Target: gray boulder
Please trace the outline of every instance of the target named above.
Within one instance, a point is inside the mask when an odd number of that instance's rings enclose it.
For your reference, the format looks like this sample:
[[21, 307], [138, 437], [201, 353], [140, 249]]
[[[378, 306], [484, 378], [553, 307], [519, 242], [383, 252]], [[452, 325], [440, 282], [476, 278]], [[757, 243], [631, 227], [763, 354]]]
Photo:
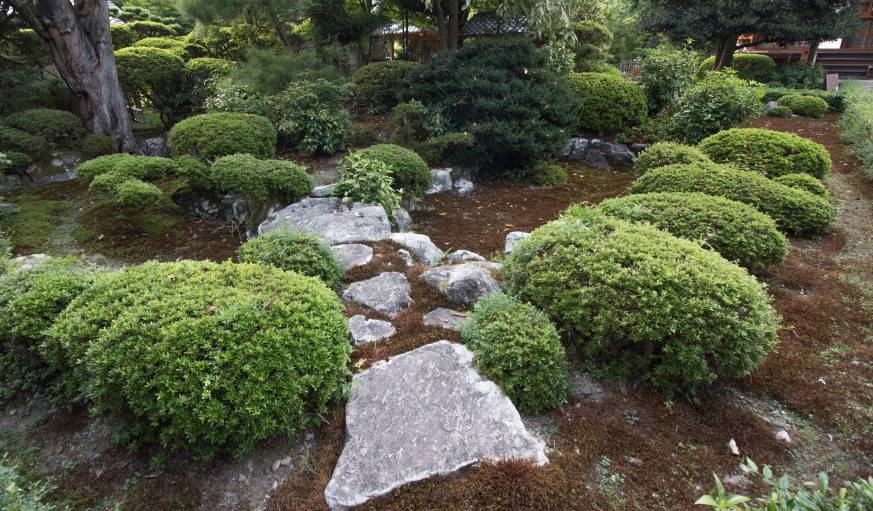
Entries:
[[412, 220], [411, 216], [409, 212], [406, 208], [400, 207], [394, 212], [394, 216], [392, 224], [398, 232], [404, 232], [409, 231], [412, 225]]
[[462, 262], [483, 261], [487, 260], [482, 256], [473, 252], [465, 250], [458, 250], [451, 253], [446, 256], [446, 261], [453, 263]]
[[423, 316], [423, 325], [460, 331], [463, 326], [469, 319], [468, 313], [456, 311], [445, 308], [438, 308], [428, 313]]
[[774, 108], [778, 107], [779, 105], [777, 101], [770, 101], [768, 102], [767, 102], [764, 108], [764, 113], [768, 112]]
[[403, 260], [407, 267], [411, 267], [415, 265], [415, 260], [411, 253], [406, 249], [399, 249], [396, 254]]
[[608, 143], [602, 145], [601, 150], [608, 160], [616, 164], [626, 166], [632, 166], [635, 160], [635, 155], [627, 145], [623, 144]]
[[419, 259], [429, 265], [433, 265], [438, 262], [443, 258], [444, 254], [431, 240], [428, 236], [414, 233], [394, 233], [389, 236], [389, 239], [396, 244], [406, 249]]
[[410, 286], [405, 276], [397, 272], [386, 272], [370, 279], [353, 283], [343, 292], [342, 299], [362, 305], [393, 318], [412, 303]]
[[500, 286], [493, 276], [492, 271], [501, 269], [503, 267], [497, 263], [469, 262], [456, 265], [443, 265], [424, 272], [421, 276], [424, 281], [442, 293], [452, 302], [463, 306], [470, 307], [480, 298], [488, 294], [502, 290]]
[[505, 254], [510, 254], [517, 244], [522, 240], [530, 236], [530, 233], [523, 232], [519, 231], [515, 231], [507, 234], [505, 242]]
[[453, 169], [447, 168], [443, 168], [441, 169], [431, 169], [432, 182], [430, 187], [425, 192], [425, 194], [433, 194], [445, 192], [451, 190], [453, 186], [453, 182], [451, 174]]
[[636, 154], [638, 154], [647, 149], [651, 146], [647, 143], [633, 143], [635, 144], [631, 144], [630, 149]]
[[143, 155], [145, 156], [166, 157], [170, 157], [170, 149], [164, 136], [160, 136], [158, 137], [150, 138], [143, 141], [141, 146]]
[[394, 326], [389, 322], [380, 320], [371, 320], [362, 315], [358, 315], [351, 317], [348, 321], [348, 325], [352, 341], [356, 346], [360, 346], [389, 338], [395, 334], [396, 330]]
[[372, 261], [374, 252], [373, 248], [366, 245], [358, 244], [344, 244], [331, 247], [334, 257], [338, 260], [345, 271], [347, 271], [353, 268], [367, 264]]
[[598, 149], [593, 149], [588, 151], [584, 163], [587, 165], [596, 169], [608, 171], [613, 169], [609, 162], [605, 157], [603, 153]]
[[313, 187], [310, 196], [316, 198], [326, 198], [332, 196], [336, 186], [335, 182], [330, 184], [322, 185]]
[[391, 231], [391, 226], [387, 215], [382, 205], [369, 205], [357, 203], [348, 206], [337, 198], [306, 198], [285, 208], [268, 215], [266, 220], [259, 225], [257, 233], [262, 234], [278, 228], [283, 228], [310, 233], [320, 237], [329, 244], [339, 244], [382, 241], [388, 237]]
[[475, 184], [467, 178], [460, 178], [454, 182], [454, 189], [457, 194], [462, 195], [467, 195], [472, 193], [475, 189]]
[[570, 161], [584, 161], [589, 147], [589, 140], [585, 138], [580, 138], [570, 138], [567, 142], [561, 154], [562, 159]]
[[529, 460], [538, 465], [548, 463], [543, 443], [528, 432], [513, 404], [493, 382], [483, 379], [472, 366], [473, 354], [463, 345], [440, 341], [381, 362], [354, 376], [346, 409], [346, 442], [324, 494], [328, 507], [335, 511], [357, 506], [403, 485], [433, 476], [448, 474], [485, 460], [499, 461], [512, 459]]

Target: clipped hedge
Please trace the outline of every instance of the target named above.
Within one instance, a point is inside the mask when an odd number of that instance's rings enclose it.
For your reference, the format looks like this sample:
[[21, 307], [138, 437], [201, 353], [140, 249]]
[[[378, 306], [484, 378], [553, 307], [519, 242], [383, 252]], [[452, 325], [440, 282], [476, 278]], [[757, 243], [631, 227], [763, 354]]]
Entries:
[[64, 147], [71, 147], [85, 135], [85, 128], [81, 119], [73, 113], [67, 111], [44, 108], [36, 108], [15, 113], [3, 119], [2, 123], [25, 132], [41, 137], [53, 144]]
[[462, 329], [462, 339], [475, 355], [475, 363], [484, 375], [501, 387], [518, 409], [524, 413], [538, 414], [557, 408], [566, 402], [570, 386], [567, 362], [564, 349], [557, 331], [545, 314], [531, 306], [500, 292], [483, 297], [476, 303], [469, 320]]
[[[759, 54], [741, 54], [733, 55], [733, 63], [731, 67], [737, 72], [739, 76], [745, 79], [765, 83], [769, 82], [776, 68], [776, 64], [774, 60], [767, 55]], [[699, 67], [698, 72], [698, 76], [703, 76], [705, 73], [713, 70], [715, 62], [715, 57], [711, 56], [704, 60]]]
[[191, 155], [205, 161], [212, 161], [223, 156], [242, 153], [247, 153], [259, 158], [272, 158], [276, 155], [277, 133], [268, 118], [256, 115], [237, 113], [211, 113], [194, 116], [181, 121], [172, 128], [169, 135], [169, 142], [174, 156]]
[[172, 449], [183, 449], [206, 459], [222, 452], [243, 454], [257, 442], [278, 435], [291, 435], [315, 422], [346, 381], [350, 349], [345, 317], [338, 296], [316, 279], [262, 265], [184, 261], [175, 263], [152, 262], [99, 276], [92, 287], [71, 302], [50, 330], [46, 348], [47, 359], [66, 370], [71, 391], [80, 392], [87, 386], [97, 412], [114, 412], [128, 421], [130, 436], [137, 441], [157, 442]]
[[635, 160], [633, 169], [635, 174], [639, 176], [652, 169], [674, 164], [703, 163], [711, 162], [710, 158], [696, 147], [670, 142], [660, 142], [652, 145], [640, 153]]
[[786, 118], [790, 118], [793, 116], [793, 112], [790, 107], [780, 105], [772, 108], [767, 111], [767, 115], [771, 117]]
[[185, 42], [167, 37], [145, 37], [132, 44], [131, 47], [136, 48], [156, 48], [168, 51], [183, 59], [187, 59], [188, 55]]
[[[787, 240], [770, 217], [751, 206], [726, 198], [697, 193], [662, 192], [662, 193], [639, 194], [611, 199], [601, 202], [596, 209], [610, 216], [633, 222], [645, 222], [681, 238], [699, 242], [706, 248], [711, 248], [727, 259], [749, 269], [763, 269], [783, 262], [787, 252]], [[578, 206], [568, 210], [567, 215], [572, 216], [579, 210]]]
[[821, 180], [807, 174], [787, 174], [773, 179], [774, 181], [787, 186], [803, 190], [817, 196], [827, 199], [830, 195]]
[[730, 199], [750, 205], [773, 218], [782, 231], [791, 235], [818, 235], [824, 233], [837, 217], [828, 201], [804, 191], [775, 182], [756, 172], [736, 169], [725, 165], [713, 164], [687, 164], [683, 165], [672, 165], [649, 171], [638, 179], [631, 187], [631, 193], [676, 192], [698, 192]]
[[794, 173], [805, 173], [821, 179], [828, 173], [832, 165], [829, 153], [823, 146], [813, 141], [794, 134], [754, 128], [742, 128], [723, 131], [704, 139], [699, 145], [699, 149], [715, 162], [732, 164], [741, 168], [759, 172], [769, 177], [774, 177]]
[[241, 262], [254, 263], [265, 263], [283, 270], [292, 271], [308, 276], [318, 278], [332, 289], [338, 290], [342, 284], [343, 270], [335, 258], [329, 246], [316, 236], [302, 232], [283, 230], [276, 230], [261, 235], [242, 244], [238, 250], [238, 256]]
[[52, 148], [50, 142], [43, 137], [36, 135], [32, 135], [24, 131], [11, 127], [0, 125], [0, 147], [5, 152], [17, 152], [25, 154], [36, 160], [42, 159], [50, 155]]
[[352, 86], [355, 103], [364, 108], [374, 113], [382, 113], [387, 112], [400, 102], [398, 95], [399, 88], [413, 70], [419, 68], [420, 64], [407, 61], [388, 61], [372, 63], [359, 68], [352, 74]]
[[799, 94], [805, 96], [811, 96], [818, 97], [826, 101], [831, 112], [843, 112], [846, 105], [845, 94], [841, 92], [837, 92], [809, 89], [769, 88], [763, 92], [762, 100], [765, 104], [771, 101], [777, 101], [784, 96], [790, 94]]
[[237, 193], [252, 201], [261, 201], [272, 197], [287, 202], [293, 202], [308, 195], [312, 188], [312, 183], [304, 167], [289, 161], [279, 160], [260, 160], [249, 154], [235, 154], [217, 159], [212, 165], [209, 172], [209, 189], [220, 194]]
[[576, 106], [574, 114], [579, 129], [600, 134], [609, 134], [621, 132], [642, 125], [647, 118], [648, 106], [645, 93], [641, 87], [626, 80], [620, 76], [607, 73], [572, 73], [568, 78], [570, 86]]
[[759, 366], [776, 341], [778, 322], [765, 288], [742, 269], [713, 252], [650, 226], [623, 221], [593, 210], [582, 209], [536, 229], [530, 237], [520, 242], [507, 258], [503, 274], [510, 293], [544, 311], [575, 344], [590, 363], [621, 377], [635, 376], [649, 381], [669, 397], [677, 393], [691, 393], [720, 379], [744, 376]]
[[111, 172], [131, 178], [143, 180], [154, 180], [161, 179], [175, 173], [177, 166], [176, 162], [168, 158], [144, 156], [136, 156], [124, 153], [116, 153], [95, 158], [82, 163], [77, 170], [77, 177], [86, 181], [92, 181], [99, 175]]
[[416, 152], [394, 144], [378, 144], [373, 146], [355, 151], [351, 153], [363, 159], [377, 160], [385, 164], [390, 172], [395, 190], [401, 191], [404, 199], [413, 200], [423, 197], [425, 191], [431, 184], [432, 179], [428, 165]]
[[778, 105], [790, 108], [793, 113], [801, 116], [819, 119], [828, 111], [829, 107], [825, 100], [812, 96], [805, 96], [797, 94], [789, 94], [782, 97], [778, 100]]
[[115, 145], [113, 140], [110, 136], [102, 134], [91, 134], [84, 137], [81, 143], [81, 149], [89, 158], [93, 158], [113, 153], [115, 149]]

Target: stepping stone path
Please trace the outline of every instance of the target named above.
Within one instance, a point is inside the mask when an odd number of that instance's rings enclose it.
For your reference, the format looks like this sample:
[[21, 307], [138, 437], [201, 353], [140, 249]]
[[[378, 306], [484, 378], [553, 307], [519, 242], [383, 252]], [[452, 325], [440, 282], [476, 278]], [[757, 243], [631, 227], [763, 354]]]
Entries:
[[283, 228], [310, 233], [318, 236], [331, 245], [340, 244], [383, 241], [391, 234], [391, 225], [384, 208], [380, 205], [353, 204], [350, 208], [337, 198], [306, 198], [272, 214], [258, 227], [258, 234], [263, 234], [278, 228]]
[[428, 270], [421, 275], [423, 280], [445, 295], [452, 302], [462, 306], [471, 307], [479, 298], [494, 292], [500, 291], [501, 287], [490, 272], [503, 268], [500, 264], [484, 262], [469, 262], [456, 265], [444, 265]]
[[338, 260], [345, 271], [347, 271], [353, 268], [367, 264], [372, 261], [374, 252], [373, 248], [369, 246], [360, 244], [344, 244], [331, 247], [334, 257]]
[[344, 300], [368, 307], [392, 318], [411, 305], [412, 301], [410, 294], [411, 290], [409, 283], [403, 273], [393, 272], [386, 272], [370, 279], [353, 283], [341, 294]]
[[445, 308], [439, 308], [430, 312], [423, 316], [423, 325], [460, 331], [463, 326], [469, 319], [468, 313], [460, 312]]
[[413, 255], [427, 264], [432, 266], [441, 260], [444, 256], [444, 252], [435, 245], [428, 236], [414, 233], [395, 233], [390, 235], [389, 239], [396, 244], [406, 249]]
[[346, 409], [346, 442], [331, 479], [325, 490], [325, 498], [330, 510], [342, 510], [358, 505], [403, 485], [437, 475], [447, 474], [484, 460], [525, 459], [540, 465], [548, 463], [544, 445], [526, 430], [515, 407], [497, 385], [482, 378], [472, 365], [473, 354], [463, 345], [440, 341], [378, 363], [367, 370], [354, 376]]
[[389, 322], [380, 320], [368, 319], [362, 315], [356, 315], [348, 320], [348, 326], [350, 331], [350, 335], [355, 346], [360, 346], [390, 338], [396, 333], [395, 327]]

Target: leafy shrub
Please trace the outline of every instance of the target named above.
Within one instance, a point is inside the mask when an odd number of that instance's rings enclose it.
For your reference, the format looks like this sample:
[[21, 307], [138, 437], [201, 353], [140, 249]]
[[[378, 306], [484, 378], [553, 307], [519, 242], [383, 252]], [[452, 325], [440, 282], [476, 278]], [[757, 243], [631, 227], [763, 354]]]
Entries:
[[118, 153], [98, 157], [81, 164], [77, 170], [77, 177], [86, 181], [90, 181], [101, 174], [113, 172], [132, 178], [143, 180], [157, 180], [173, 174], [176, 170], [176, 164], [172, 159], [158, 157], [136, 156], [124, 153]]
[[631, 187], [631, 193], [674, 192], [698, 192], [730, 199], [750, 205], [774, 219], [782, 231], [792, 235], [815, 235], [823, 233], [835, 220], [835, 212], [827, 201], [804, 191], [776, 183], [756, 172], [741, 170], [719, 164], [688, 164], [684, 165], [672, 165], [651, 170], [639, 178]]
[[33, 159], [27, 154], [14, 151], [9, 151], [5, 153], [0, 153], [0, 172], [5, 172], [9, 170], [17, 171], [21, 170], [25, 170], [33, 163]]
[[331, 154], [337, 152], [341, 147], [351, 124], [348, 114], [342, 110], [342, 103], [347, 97], [347, 86], [322, 79], [318, 80], [300, 80], [293, 83], [277, 95], [269, 98], [269, 103], [272, 107], [273, 115], [267, 115], [273, 120], [279, 134], [284, 140], [306, 154], [322, 153]]
[[787, 240], [779, 231], [773, 219], [748, 205], [728, 199], [699, 193], [664, 193], [640, 194], [611, 199], [601, 202], [596, 209], [610, 216], [633, 222], [646, 222], [677, 237], [699, 242], [706, 248], [711, 248], [727, 259], [747, 268], [762, 269], [783, 262], [787, 249]]
[[431, 185], [431, 175], [427, 163], [417, 154], [413, 151], [393, 144], [380, 144], [356, 151], [351, 154], [364, 159], [376, 160], [385, 164], [392, 179], [394, 188], [398, 191], [402, 191], [404, 199], [413, 200], [423, 197], [424, 191]]
[[651, 226], [631, 223], [580, 207], [568, 215], [542, 226], [517, 245], [505, 261], [504, 276], [509, 292], [544, 311], [569, 338], [573, 340], [590, 363], [600, 365], [609, 372], [623, 376], [640, 376], [668, 395], [694, 391], [721, 378], [741, 377], [757, 367], [775, 343], [778, 324], [765, 288], [741, 268], [690, 241], [678, 239]]
[[186, 70], [196, 81], [203, 82], [207, 80], [223, 77], [227, 75], [233, 69], [234, 63], [230, 61], [223, 59], [204, 57], [192, 59], [185, 63]]
[[540, 186], [554, 186], [564, 184], [568, 181], [568, 175], [565, 169], [559, 165], [551, 164], [541, 164], [533, 169], [531, 180], [533, 184]]
[[767, 115], [771, 117], [787, 118], [791, 118], [793, 116], [793, 112], [790, 107], [780, 105], [772, 108], [767, 111]]
[[640, 67], [640, 83], [645, 91], [648, 99], [649, 110], [654, 113], [660, 112], [675, 102], [694, 81], [698, 66], [699, 58], [696, 53], [688, 49], [681, 49], [663, 45], [656, 48], [648, 50], [642, 59]]
[[732, 72], [708, 72], [703, 79], [691, 85], [679, 99], [673, 109], [671, 121], [673, 137], [683, 142], [693, 144], [714, 133], [736, 127], [753, 116], [758, 110], [758, 101], [756, 91], [743, 80], [736, 77]]
[[820, 144], [794, 134], [761, 129], [743, 129], [728, 130], [712, 135], [699, 143], [699, 149], [717, 163], [729, 163], [744, 169], [757, 171], [771, 178], [792, 173], [806, 173], [818, 178], [823, 178], [831, 168], [832, 162], [828, 151]]
[[[776, 64], [774, 60], [767, 55], [759, 54], [741, 54], [733, 55], [733, 63], [731, 67], [737, 72], [738, 76], [747, 80], [751, 80], [763, 83], [770, 82], [776, 68]], [[715, 63], [715, 57], [709, 57], [702, 62], [698, 70], [698, 75], [702, 77], [708, 72], [712, 71]]]
[[119, 183], [115, 186], [113, 200], [122, 207], [132, 210], [140, 210], [150, 208], [162, 200], [163, 194], [159, 188], [153, 184], [136, 179], [128, 179]]
[[810, 64], [798, 62], [792, 62], [778, 65], [771, 77], [772, 82], [778, 83], [784, 87], [799, 89], [820, 89], [824, 87], [825, 77], [827, 72], [823, 66], [816, 64]]
[[288, 271], [294, 271], [303, 275], [319, 278], [331, 289], [338, 290], [342, 284], [343, 270], [333, 256], [331, 249], [317, 237], [310, 234], [300, 232], [283, 230], [276, 230], [261, 235], [242, 244], [238, 250], [238, 255], [241, 262], [252, 263], [264, 263]]
[[135, 43], [139, 38], [139, 36], [129, 24], [124, 24], [112, 23], [110, 26], [110, 32], [114, 50], [117, 50], [128, 47]]
[[566, 402], [570, 384], [565, 353], [558, 333], [545, 314], [531, 306], [506, 295], [495, 293], [482, 298], [476, 303], [469, 321], [463, 328], [462, 339], [475, 354], [475, 363], [485, 376], [499, 385], [521, 412], [538, 414], [558, 407]]
[[146, 37], [135, 42], [132, 46], [138, 48], [145, 48], [143, 47], [161, 49], [169, 52], [184, 60], [189, 57], [187, 51], [185, 42], [167, 37]]
[[35, 160], [39, 160], [48, 156], [51, 152], [52, 147], [48, 140], [43, 137], [37, 135], [33, 135], [18, 129], [0, 125], [0, 148], [8, 152], [17, 152], [26, 154]]
[[762, 101], [766, 103], [772, 101], [777, 101], [782, 97], [789, 94], [799, 94], [805, 96], [811, 96], [818, 97], [824, 100], [828, 103], [830, 111], [837, 112], [843, 112], [845, 108], [845, 95], [842, 91], [838, 92], [830, 91], [801, 89], [769, 88], [763, 92]]
[[397, 93], [401, 85], [413, 71], [421, 66], [416, 63], [405, 61], [387, 61], [368, 64], [358, 69], [352, 74], [352, 85], [354, 100], [361, 107], [365, 108], [374, 113], [380, 113], [387, 112], [400, 102]]
[[168, 25], [153, 21], [143, 20], [139, 20], [129, 23], [130, 28], [136, 32], [140, 38], [162, 38], [174, 36], [176, 35], [176, 31]]
[[803, 190], [826, 199], [830, 197], [829, 193], [822, 182], [822, 181], [808, 174], [793, 173], [777, 177], [773, 179], [774, 181], [787, 186]]
[[174, 156], [191, 155], [205, 161], [212, 161], [219, 157], [241, 153], [246, 153], [262, 158], [271, 158], [275, 156], [277, 139], [276, 131], [267, 118], [255, 115], [238, 113], [210, 113], [191, 117], [180, 122], [171, 129], [168, 140]]
[[293, 201], [308, 195], [312, 186], [311, 181], [304, 168], [292, 162], [277, 160], [260, 160], [249, 154], [235, 154], [217, 159], [212, 165], [210, 171], [210, 189], [221, 194], [230, 193], [237, 193], [252, 201], [263, 201], [272, 196], [287, 201]]
[[447, 132], [470, 133], [477, 141], [466, 156], [465, 166], [479, 171], [486, 177], [524, 177], [533, 166], [556, 155], [566, 142], [567, 131], [573, 124], [571, 95], [566, 80], [551, 73], [546, 67], [542, 56], [526, 38], [509, 37], [505, 38], [484, 38], [467, 43], [458, 52], [444, 52], [410, 74], [410, 86], [403, 90], [403, 99], [418, 99], [429, 109], [442, 112]]
[[212, 186], [210, 171], [210, 166], [195, 157], [188, 155], [182, 155], [174, 160], [177, 167], [176, 171], [178, 175], [183, 176], [191, 187], [203, 190], [210, 190]]
[[399, 192], [395, 190], [391, 170], [386, 163], [378, 159], [366, 158], [357, 153], [353, 153], [343, 160], [340, 166], [341, 173], [334, 189], [334, 195], [350, 203], [358, 202], [382, 205], [389, 216], [393, 217], [394, 212], [400, 207], [401, 196]]
[[575, 49], [576, 65], [577, 70], [586, 72], [599, 71], [599, 65], [603, 64], [607, 57], [609, 47], [613, 40], [613, 35], [605, 24], [598, 21], [588, 19], [573, 22], [570, 27], [574, 34], [576, 39]]
[[545, 67], [557, 75], [565, 76], [574, 71], [576, 66], [576, 55], [573, 49], [568, 42], [562, 39], [551, 39], [539, 49], [543, 54], [545, 61]]
[[25, 110], [11, 115], [4, 119], [3, 123], [9, 126], [31, 134], [42, 137], [51, 143], [60, 146], [70, 146], [81, 138], [85, 131], [82, 120], [72, 112], [43, 108]]
[[646, 98], [642, 89], [638, 86], [622, 78], [604, 73], [576, 73], [569, 76], [569, 82], [577, 106], [574, 112], [579, 129], [600, 134], [619, 132], [644, 123], [648, 110]]
[[780, 106], [785, 106], [791, 109], [793, 113], [806, 117], [816, 118], [820, 118], [828, 111], [829, 107], [825, 100], [812, 96], [806, 96], [795, 94], [789, 94], [780, 98], [778, 102]]
[[421, 102], [413, 100], [408, 102], [400, 103], [393, 108], [388, 122], [389, 140], [394, 144], [405, 146], [409, 146], [426, 140], [430, 134], [428, 130], [428, 110]]
[[[0, 115], [4, 116], [11, 113], [32, 108], [50, 108], [68, 110], [75, 110], [78, 106], [78, 100], [61, 79], [36, 67], [14, 66], [14, 67], [0, 71], [0, 90], [4, 91], [4, 95], [0, 95]], [[42, 42], [38, 43], [44, 46]]]
[[637, 176], [641, 175], [652, 169], [674, 164], [703, 163], [711, 162], [710, 158], [696, 147], [670, 142], [660, 142], [650, 146], [639, 154], [634, 162], [634, 171]]
[[350, 346], [341, 304], [335, 294], [318, 280], [261, 265], [183, 261], [178, 263], [147, 263], [99, 277], [93, 286], [69, 305], [50, 331], [49, 353], [57, 353], [59, 361], [84, 372], [97, 411], [116, 412], [130, 421], [132, 438], [188, 450], [199, 457], [211, 457], [221, 452], [244, 453], [258, 441], [277, 435], [291, 435], [303, 427], [312, 425], [346, 380]]
[[177, 53], [158, 47], [140, 44], [144, 41], [139, 41], [133, 46], [116, 50], [115, 55], [120, 83], [128, 102], [137, 106], [151, 105], [160, 113], [162, 122], [168, 127], [188, 115], [191, 109], [192, 84], [185, 67], [184, 61]]
[[312, 180], [304, 166], [285, 160], [266, 160], [262, 162], [266, 168], [267, 188], [271, 195], [286, 203], [292, 203], [309, 195], [313, 188]]
[[345, 65], [346, 51], [340, 46], [334, 44], [310, 48], [293, 53], [286, 51], [277, 52], [270, 50], [252, 48], [245, 50], [246, 65], [235, 70], [234, 77], [256, 93], [270, 95], [278, 93], [299, 81], [330, 81], [338, 84], [347, 80], [340, 68]]
[[863, 162], [865, 173], [868, 178], [873, 179], [873, 91], [868, 91], [857, 85], [848, 85], [847, 104], [845, 112], [840, 118], [841, 139], [850, 145], [850, 151]]
[[419, 145], [421, 156], [428, 163], [432, 165], [442, 164], [459, 165], [463, 166], [469, 160], [468, 156], [474, 149], [476, 141], [472, 134], [453, 132], [429, 138]]
[[89, 134], [83, 138], [81, 145], [82, 150], [88, 158], [93, 158], [109, 154], [114, 153], [114, 141], [110, 136], [102, 134]]

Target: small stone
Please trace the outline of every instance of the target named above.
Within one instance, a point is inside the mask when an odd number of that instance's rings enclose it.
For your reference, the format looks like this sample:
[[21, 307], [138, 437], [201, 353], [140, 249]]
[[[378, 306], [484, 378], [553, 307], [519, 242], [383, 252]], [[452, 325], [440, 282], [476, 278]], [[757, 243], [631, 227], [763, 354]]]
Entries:
[[332, 196], [336, 186], [335, 182], [330, 184], [315, 186], [312, 190], [310, 196], [316, 198], [324, 198]]
[[432, 194], [439, 193], [451, 190], [453, 186], [452, 175], [451, 177], [452, 169], [448, 168], [443, 168], [439, 169], [431, 169], [432, 182], [430, 187], [425, 192], [425, 194]]
[[788, 432], [784, 430], [779, 430], [781, 431], [776, 432], [775, 436], [778, 441], [786, 443], [791, 443], [791, 439], [789, 434]]
[[627, 459], [628, 463], [634, 466], [641, 466], [643, 465], [643, 461], [637, 458], [631, 457]]
[[238, 478], [239, 482], [245, 484], [248, 482], [248, 478], [246, 475], [242, 474], [240, 474]]
[[737, 456], [741, 455], [736, 442], [733, 438], [731, 438], [727, 445], [732, 455]]
[[768, 102], [767, 102], [764, 108], [764, 113], [768, 112], [774, 108], [778, 107], [779, 105], [777, 101], [770, 101]]
[[454, 185], [454, 189], [457, 194], [462, 195], [467, 195], [472, 193], [475, 189], [475, 184], [467, 178], [462, 178], [455, 181]]
[[650, 144], [644, 143], [635, 143], [630, 145], [630, 150], [637, 154], [638, 154], [647, 149], [650, 147]]
[[751, 485], [751, 481], [745, 476], [741, 474], [735, 474], [724, 477], [723, 481], [726, 485], [736, 487], [747, 487]]
[[282, 464], [282, 459], [278, 459], [273, 462], [273, 463], [271, 467], [272, 472], [276, 472], [277, 471], [281, 468]]
[[399, 249], [397, 252], [398, 256], [403, 260], [407, 267], [412, 267], [415, 263], [414, 258], [408, 250], [404, 249]]
[[430, 312], [423, 316], [423, 325], [459, 331], [469, 320], [469, 314], [445, 308], [439, 308]]
[[518, 242], [530, 236], [530, 233], [525, 232], [515, 231], [507, 234], [505, 244], [505, 254], [509, 254], [514, 249]]
[[349, 319], [348, 324], [352, 341], [356, 346], [360, 346], [389, 338], [395, 334], [396, 330], [394, 326], [389, 322], [380, 320], [368, 319], [362, 315], [356, 315]]
[[403, 310], [411, 305], [412, 301], [410, 294], [411, 290], [409, 283], [403, 274], [396, 272], [386, 272], [367, 280], [352, 283], [342, 294], [342, 299], [365, 306], [393, 318]]
[[482, 256], [476, 253], [466, 250], [459, 250], [454, 252], [453, 252], [446, 256], [446, 261], [453, 263], [461, 262], [482, 261], [487, 260]]
[[602, 140], [600, 139], [595, 138], [590, 140], [590, 147], [593, 149], [599, 149], [603, 144]]
[[389, 239], [396, 244], [408, 250], [415, 256], [427, 264], [432, 265], [442, 260], [444, 253], [431, 240], [428, 236], [420, 234], [410, 233], [394, 233], [389, 236]]
[[412, 219], [410, 214], [406, 208], [400, 207], [394, 213], [394, 217], [392, 220], [392, 224], [396, 229], [397, 231], [402, 233], [407, 231], [411, 228], [412, 224]]
[[335, 245], [331, 247], [334, 257], [338, 260], [345, 271], [349, 270], [356, 267], [368, 264], [372, 261], [374, 252], [373, 248], [369, 246], [360, 244], [344, 244], [340, 245]]

